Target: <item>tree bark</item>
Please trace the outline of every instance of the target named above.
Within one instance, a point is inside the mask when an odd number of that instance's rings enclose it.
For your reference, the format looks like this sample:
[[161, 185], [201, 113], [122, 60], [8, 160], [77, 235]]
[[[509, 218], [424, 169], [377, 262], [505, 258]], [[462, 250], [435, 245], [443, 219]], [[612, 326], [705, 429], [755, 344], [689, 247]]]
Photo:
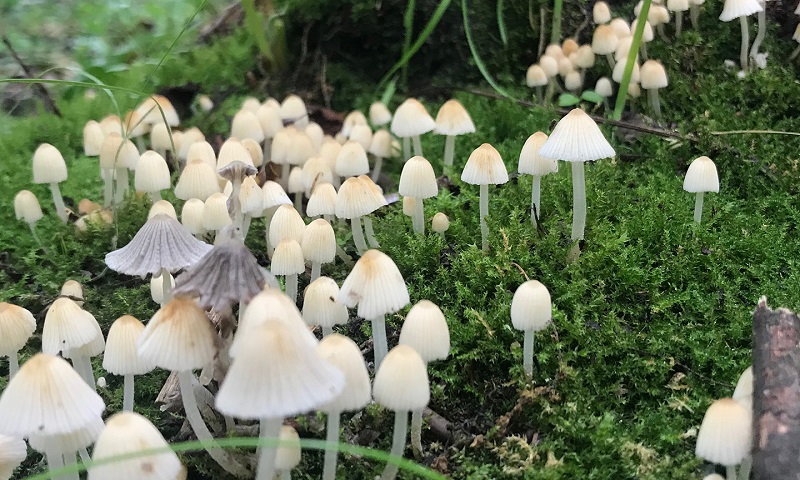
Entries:
[[800, 318], [794, 313], [782, 307], [772, 311], [766, 304], [766, 298], [762, 296], [753, 315], [753, 337], [754, 341], [753, 358], [754, 388], [753, 407], [754, 417], [753, 468], [755, 480], [800, 479], [800, 457], [798, 450], [800, 439]]

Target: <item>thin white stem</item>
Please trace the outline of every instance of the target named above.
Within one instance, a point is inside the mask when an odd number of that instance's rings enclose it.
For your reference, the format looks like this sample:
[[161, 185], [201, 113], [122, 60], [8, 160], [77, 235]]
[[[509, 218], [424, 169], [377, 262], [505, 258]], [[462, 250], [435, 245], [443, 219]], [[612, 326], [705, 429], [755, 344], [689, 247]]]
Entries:
[[364, 230], [366, 238], [368, 245], [372, 248], [380, 248], [380, 245], [375, 237], [372, 220], [371, 216], [367, 215], [363, 217], [364, 226]]
[[[44, 443], [50, 448], [45, 448], [45, 457], [47, 461], [49, 471], [53, 471], [64, 467], [64, 460], [61, 451], [55, 448], [54, 449], [52, 445], [48, 445], [54, 442], [48, 441]], [[69, 477], [62, 476], [53, 477], [54, 480], [64, 480]]]
[[640, 53], [642, 57], [643, 62], [644, 61], [648, 60], [648, 55], [647, 51], [646, 42], [642, 41], [640, 45]]
[[526, 375], [531, 376], [533, 372], [534, 341], [534, 330], [524, 330], [523, 357], [523, 367]]
[[531, 215], [531, 220], [534, 227], [537, 225], [537, 217], [541, 219], [540, 201], [541, 179], [541, 175], [534, 175], [532, 180]]
[[333, 328], [329, 326], [322, 326], [322, 331], [323, 337], [325, 337], [333, 333]]
[[285, 276], [285, 292], [288, 297], [295, 303], [297, 299], [298, 281], [298, 274], [289, 274]]
[[284, 189], [288, 190], [288, 182], [292, 165], [288, 163], [284, 163], [282, 166], [281, 181], [281, 185]]
[[252, 220], [252, 216], [249, 214], [244, 214], [244, 217], [242, 231], [242, 239], [246, 239], [251, 225]]
[[411, 157], [411, 141], [410, 137], [403, 137], [402, 139], [403, 153], [404, 157], [403, 158], [404, 161], [410, 159]]
[[728, 465], [730, 466], [726, 466], [726, 479], [729, 480], [736, 480], [737, 478], [736, 466], [734, 465]]
[[747, 70], [748, 66], [748, 55], [749, 33], [749, 28], [747, 18], [744, 14], [743, 16], [739, 17], [741, 26], [742, 40], [740, 54], [740, 62], [742, 70]]
[[382, 169], [383, 159], [382, 157], [376, 157], [375, 163], [370, 178], [371, 178], [373, 182], [377, 183]]
[[738, 480], [750, 480], [750, 475], [752, 468], [752, 462], [753, 460], [752, 455], [747, 455], [742, 461], [739, 467]]
[[83, 447], [78, 450], [78, 454], [80, 458], [83, 463], [88, 465], [90, 463], [91, 459], [90, 455], [89, 455], [87, 450], [86, 447]]
[[766, 7], [767, 3], [765, 2], [763, 5], [765, 9], [757, 13], [758, 25], [758, 30], [750, 51], [750, 56], [754, 61], [759, 51], [759, 49], [765, 37], [766, 31]]
[[701, 221], [703, 208], [704, 198], [704, 192], [697, 192], [696, 197], [694, 213], [694, 221], [699, 224]]
[[326, 440], [327, 444], [325, 452], [324, 461], [323, 480], [335, 480], [337, 459], [338, 455], [338, 446], [340, 423], [340, 411], [329, 411], [327, 417]]
[[699, 30], [699, 22], [700, 6], [694, 3], [690, 3], [690, 18], [692, 26], [695, 30]]
[[312, 282], [321, 276], [321, 263], [316, 261], [312, 261], [311, 276], [310, 282], [311, 281]]
[[[75, 466], [77, 462], [76, 459], [76, 452], [72, 452], [64, 453], [63, 457], [64, 461], [64, 467], [70, 467]], [[62, 476], [66, 479], [75, 480], [80, 479], [78, 470], [73, 472], [67, 473]]]
[[423, 156], [423, 153], [420, 139], [419, 135], [417, 135], [412, 137], [413, 144], [414, 148], [414, 155], [421, 156]]
[[[393, 440], [390, 455], [398, 457], [402, 457], [406, 442], [406, 437], [408, 430], [408, 410], [402, 410], [396, 412], [393, 435]], [[400, 466], [396, 463], [389, 462], [386, 466], [380, 480], [393, 480], [396, 476]]]
[[676, 11], [675, 13], [676, 25], [676, 38], [680, 36], [682, 31], [683, 16], [683, 12], [681, 11]]
[[284, 470], [280, 472], [280, 480], [291, 480], [291, 470]]
[[114, 194], [114, 202], [118, 204], [122, 203], [129, 186], [129, 172], [128, 168], [122, 167], [117, 167], [116, 172], [115, 178], [116, 188]]
[[8, 355], [9, 363], [9, 380], [14, 377], [14, 375], [18, 372], [19, 368], [18, 352], [14, 352]]
[[421, 409], [412, 411], [411, 424], [411, 445], [415, 455], [418, 459], [421, 457], [423, 450], [421, 440], [421, 433], [423, 416], [422, 415], [423, 411]]
[[302, 213], [303, 212], [302, 207], [302, 199], [303, 193], [301, 192], [295, 192], [294, 195], [294, 200], [293, 205], [296, 211], [300, 213]]
[[94, 390], [95, 388], [95, 383], [91, 363], [88, 356], [80, 355], [73, 352], [72, 361], [74, 369], [78, 372], [86, 383]]
[[360, 217], [353, 217], [351, 220], [353, 239], [354, 244], [359, 255], [363, 254], [368, 249], [361, 226]]
[[172, 299], [172, 290], [169, 271], [163, 268], [162, 268], [160, 273], [162, 281], [162, 307]]
[[[273, 480], [275, 475], [275, 461], [277, 453], [277, 446], [261, 446], [259, 454], [259, 459], [256, 480]], [[283, 418], [262, 418], [260, 424], [260, 439], [278, 439], [283, 421]]]
[[154, 204], [162, 199], [160, 191], [155, 191], [157, 192], [148, 192], [148, 196], [150, 197], [152, 203]]
[[587, 210], [586, 200], [585, 181], [584, 162], [571, 162], [572, 169], [573, 191], [573, 221], [571, 239], [574, 241], [584, 238]]
[[134, 374], [125, 374], [124, 377], [124, 384], [123, 407], [123, 411], [133, 411], [134, 401]]
[[488, 214], [488, 184], [482, 184], [480, 187], [479, 216], [480, 220], [480, 226], [482, 242], [482, 251], [489, 251], [488, 232], [488, 227], [486, 221], [486, 217]]
[[101, 176], [103, 180], [104, 184], [104, 207], [109, 207], [111, 204], [112, 198], [114, 171], [111, 169], [106, 168], [102, 170], [103, 174]]
[[614, 71], [613, 70], [615, 66], [615, 62], [613, 53], [608, 53], [610, 54], [606, 54], [606, 58], [612, 71]]
[[49, 184], [53, 198], [56, 211], [57, 215], [63, 222], [67, 223], [68, 216], [64, 202], [60, 190], [58, 182], [53, 182]]
[[423, 198], [415, 198], [414, 204], [414, 208], [412, 218], [412, 224], [414, 232], [418, 234], [424, 234], [425, 227], [424, 216]]
[[372, 327], [372, 331], [374, 348], [374, 356], [375, 370], [377, 371], [381, 363], [388, 352], [388, 349], [385, 326], [385, 319], [383, 315], [370, 319]]
[[652, 108], [654, 117], [657, 119], [661, 117], [660, 101], [658, 91], [659, 90], [655, 88], [650, 88], [652, 89], [647, 89], [648, 98], [650, 102], [651, 108]]
[[443, 163], [445, 168], [453, 166], [454, 155], [455, 135], [447, 135], [445, 141], [444, 159]]
[[275, 246], [270, 244], [269, 237], [269, 233], [271, 221], [273, 217], [277, 207], [271, 207], [264, 210], [264, 214], [263, 216], [265, 223], [265, 240], [267, 248], [268, 257], [271, 258], [274, 251]]

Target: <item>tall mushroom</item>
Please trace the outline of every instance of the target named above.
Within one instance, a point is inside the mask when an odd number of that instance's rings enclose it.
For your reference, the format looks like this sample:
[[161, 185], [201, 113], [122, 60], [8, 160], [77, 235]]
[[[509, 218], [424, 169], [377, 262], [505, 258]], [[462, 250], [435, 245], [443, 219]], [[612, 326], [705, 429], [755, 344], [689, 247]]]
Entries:
[[747, 70], [748, 66], [749, 27], [748, 25], [747, 16], [764, 10], [757, 0], [725, 0], [723, 10], [719, 17], [720, 21], [727, 22], [739, 18], [740, 22], [742, 39], [740, 53], [740, 63], [742, 70]]
[[390, 129], [392, 133], [398, 137], [403, 139], [403, 146], [404, 160], [411, 158], [411, 151], [408, 144], [409, 138], [413, 140], [414, 150], [415, 155], [423, 156], [420, 139], [420, 135], [432, 131], [436, 126], [436, 122], [428, 113], [423, 104], [413, 98], [408, 98], [397, 108], [392, 119]]
[[505, 165], [498, 151], [490, 144], [484, 143], [472, 152], [465, 166], [460, 179], [467, 183], [480, 186], [480, 196], [479, 213], [482, 242], [482, 250], [489, 251], [488, 234], [488, 227], [486, 223], [486, 217], [488, 213], [488, 184], [496, 185], [508, 182], [509, 178]]
[[455, 138], [457, 136], [475, 132], [475, 126], [468, 112], [458, 100], [450, 99], [444, 103], [437, 113], [436, 122], [434, 133], [439, 134], [446, 135], [445, 147], [443, 164], [445, 169], [453, 165]]
[[510, 314], [513, 327], [524, 332], [523, 359], [523, 367], [526, 374], [530, 376], [533, 370], [534, 338], [535, 332], [545, 329], [550, 323], [552, 319], [552, 305], [549, 290], [542, 284], [535, 280], [529, 280], [519, 286], [515, 292], [511, 303]]
[[133, 411], [134, 401], [134, 375], [141, 375], [152, 371], [154, 366], [144, 361], [138, 354], [136, 348], [136, 343], [145, 326], [138, 319], [129, 315], [124, 315], [116, 320], [111, 326], [109, 330], [106, 349], [103, 359], [103, 368], [110, 373], [123, 376], [123, 411]]
[[424, 234], [424, 224], [425, 226], [423, 203], [424, 199], [434, 197], [438, 194], [438, 185], [432, 165], [424, 158], [420, 156], [414, 156], [405, 162], [401, 174], [399, 185], [399, 193], [404, 197], [411, 197], [415, 198], [415, 206], [412, 218], [413, 229], [415, 233]]
[[668, 87], [668, 80], [666, 72], [662, 63], [652, 59], [647, 61], [640, 67], [640, 80], [641, 88], [647, 90], [650, 103], [655, 118], [661, 118], [661, 113], [660, 103], [658, 89]]
[[58, 217], [65, 223], [67, 220], [68, 216], [59, 187], [60, 182], [66, 181], [67, 177], [67, 168], [63, 157], [56, 147], [47, 143], [43, 143], [38, 147], [33, 156], [33, 181], [37, 184], [48, 184], [50, 188]]
[[542, 132], [536, 132], [528, 138], [522, 148], [519, 159], [518, 170], [520, 174], [529, 174], [533, 176], [532, 184], [531, 205], [531, 220], [534, 226], [537, 226], [539, 217], [541, 218], [540, 200], [541, 184], [541, 177], [558, 171], [558, 165], [556, 160], [543, 157], [539, 155], [538, 151], [547, 139], [547, 135]]

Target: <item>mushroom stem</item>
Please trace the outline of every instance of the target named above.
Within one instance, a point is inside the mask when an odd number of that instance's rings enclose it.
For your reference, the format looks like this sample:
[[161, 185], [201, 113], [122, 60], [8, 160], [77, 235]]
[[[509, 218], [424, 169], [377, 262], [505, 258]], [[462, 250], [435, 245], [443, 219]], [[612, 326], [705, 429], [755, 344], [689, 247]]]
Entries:
[[763, 10], [757, 13], [758, 25], [758, 30], [750, 51], [750, 56], [754, 61], [759, 51], [759, 49], [765, 37], [766, 29], [766, 3], [765, 1]]
[[242, 207], [240, 199], [240, 195], [242, 182], [241, 179], [235, 179], [232, 182], [232, 192], [229, 200], [232, 202], [233, 216], [233, 221], [234, 227], [238, 228], [241, 232], [243, 230], [244, 222]]
[[193, 388], [194, 376], [190, 370], [185, 370], [177, 372], [180, 386], [180, 390], [186, 416], [189, 423], [198, 439], [209, 454], [223, 469], [235, 476], [241, 478], [246, 478], [251, 475], [245, 468], [236, 462], [224, 451], [218, 447], [213, 437], [201, 416]]
[[414, 154], [418, 156], [423, 156], [423, 152], [419, 135], [416, 135], [412, 137], [412, 138], [414, 149]]
[[410, 137], [403, 137], [402, 141], [404, 160], [410, 159], [411, 157], [411, 141]]
[[310, 281], [312, 282], [321, 276], [321, 263], [319, 262], [313, 261], [312, 264], [311, 274], [311, 278]]
[[337, 244], [336, 249], [337, 255], [347, 267], [352, 267], [354, 263], [352, 259], [342, 248], [342, 247]]
[[333, 328], [329, 326], [321, 326], [323, 337], [325, 337], [333, 333]]
[[41, 249], [46, 255], [49, 255], [49, 252], [42, 242], [36, 231], [35, 223], [33, 222], [32, 222], [28, 224], [33, 238]]
[[172, 289], [170, 279], [170, 274], [166, 269], [162, 268], [160, 274], [162, 281], [162, 307], [172, 299]]
[[537, 225], [537, 218], [541, 219], [540, 201], [541, 176], [537, 175], [533, 175], [532, 187], [531, 206], [531, 220], [534, 227], [538, 226]]
[[416, 198], [414, 204], [414, 209], [412, 217], [412, 224], [414, 232], [418, 234], [424, 234], [425, 226], [424, 218], [423, 199], [421, 198]]
[[284, 470], [280, 472], [280, 480], [291, 480], [291, 470]]
[[735, 480], [737, 479], [736, 470], [736, 466], [734, 465], [728, 465], [730, 466], [726, 466], [726, 479], [729, 480]]
[[[50, 448], [45, 448], [45, 455], [47, 462], [49, 471], [52, 471], [60, 469], [64, 467], [64, 460], [61, 451], [49, 445]], [[68, 480], [70, 476], [64, 475], [59, 475], [51, 477], [55, 480]], [[47, 444], [53, 443], [55, 442], [44, 442]]]
[[[447, 135], [445, 141], [444, 159], [443, 162], [445, 168], [453, 166], [455, 139], [456, 137], [453, 135]], [[538, 88], [537, 92], [541, 91], [541, 87], [536, 87]], [[541, 96], [538, 97], [541, 99]]]
[[288, 184], [290, 173], [291, 168], [291, 164], [285, 162], [282, 166], [281, 179], [280, 183], [283, 188], [288, 190]]
[[[267, 446], [263, 444], [260, 448], [256, 480], [273, 480], [275, 473], [275, 461], [277, 453], [277, 445]], [[260, 432], [259, 437], [263, 440], [277, 440], [280, 434], [280, 430], [283, 422], [283, 418], [262, 418], [260, 422]]]
[[523, 357], [523, 368], [526, 375], [531, 376], [533, 372], [534, 336], [534, 330], [524, 330]]
[[486, 223], [486, 217], [488, 214], [488, 184], [482, 184], [480, 187], [479, 214], [480, 218], [480, 226], [482, 241], [482, 251], [489, 251], [488, 234], [488, 227]]
[[747, 455], [742, 461], [739, 466], [738, 479], [741, 480], [749, 480], [752, 467], [752, 455]]
[[242, 239], [246, 239], [252, 220], [252, 216], [249, 214], [245, 214], [244, 217], [243, 225], [241, 234], [242, 238]]
[[[64, 467], [74, 467], [76, 464], [76, 451], [71, 452], [67, 453], [63, 453]], [[80, 480], [79, 473], [78, 471], [73, 471], [64, 474], [63, 477], [66, 479], [76, 480]]]
[[682, 31], [683, 13], [682, 11], [678, 11], [675, 13], [676, 19], [676, 30], [675, 34], [676, 38], [680, 36]]
[[360, 255], [367, 251], [368, 249], [361, 226], [360, 217], [356, 216], [351, 219], [351, 223], [353, 236], [353, 241], [357, 251]]
[[58, 182], [53, 182], [49, 184], [50, 188], [52, 194], [57, 215], [62, 221], [66, 223], [68, 216], [61, 194]]
[[702, 214], [704, 199], [704, 192], [697, 192], [696, 197], [694, 213], [694, 220], [697, 224], [701, 223]]
[[80, 355], [73, 352], [72, 361], [74, 369], [78, 372], [85, 382], [95, 391], [95, 384], [92, 367], [88, 356]]
[[293, 204], [296, 211], [298, 212], [302, 212], [302, 195], [304, 195], [300, 192], [296, 192], [294, 195], [294, 200]]
[[613, 53], [609, 53], [605, 55], [611, 69], [612, 70], [613, 70], [615, 66], [615, 62], [614, 58]]
[[585, 179], [584, 162], [580, 161], [578, 162], [571, 162], [572, 167], [573, 193], [573, 221], [571, 239], [572, 241], [583, 239], [584, 237], [587, 209], [586, 202]]
[[114, 169], [104, 168], [103, 167], [101, 176], [103, 180], [104, 184], [104, 207], [109, 207], [111, 204], [113, 188]]
[[264, 156], [263, 161], [262, 170], [266, 168], [266, 166], [271, 160], [271, 152], [272, 138], [266, 138], [263, 142], [263, 154]]
[[739, 17], [741, 26], [742, 40], [740, 54], [740, 62], [742, 70], [747, 70], [748, 66], [748, 55], [749, 33], [749, 29], [748, 25], [747, 16], [743, 15], [744, 16]]
[[420, 458], [423, 450], [421, 440], [422, 416], [423, 412], [420, 408], [419, 410], [413, 410], [411, 420], [411, 444], [415, 457]]
[[[396, 457], [402, 458], [403, 451], [406, 443], [406, 436], [408, 429], [408, 410], [398, 410], [396, 412], [393, 435], [393, 440], [390, 455]], [[396, 476], [399, 469], [399, 464], [390, 459], [382, 473], [381, 480], [393, 480]]]
[[646, 42], [642, 41], [640, 45], [640, 53], [642, 57], [643, 61], [649, 60], [648, 59], [648, 55], [646, 46]]
[[91, 458], [87, 451], [86, 447], [81, 447], [78, 451], [78, 455], [83, 463], [87, 465], [91, 462]]
[[323, 476], [323, 480], [335, 480], [336, 468], [338, 453], [338, 444], [340, 424], [340, 411], [330, 411], [327, 416], [326, 441], [328, 444], [325, 451]]
[[552, 96], [556, 87], [556, 81], [554, 77], [550, 77], [548, 80], [548, 83], [544, 98], [543, 99], [543, 105], [551, 105]]
[[298, 282], [298, 278], [297, 274], [289, 274], [285, 276], [285, 292], [288, 297], [294, 302], [296, 302], [297, 298]]
[[800, 45], [797, 46], [790, 55], [789, 59], [790, 61], [795, 59], [799, 54], [800, 56]]
[[541, 103], [544, 104], [544, 87], [540, 85], [535, 87], [536, 95], [537, 100]]
[[271, 258], [274, 251], [274, 245], [271, 245], [269, 238], [269, 233], [271, 221], [277, 208], [275, 207], [271, 207], [264, 210], [263, 216], [265, 223], [265, 231], [266, 233], [265, 240], [267, 248], [268, 257]]
[[371, 173], [370, 177], [373, 182], [377, 183], [381, 172], [382, 167], [383, 159], [382, 157], [377, 156], [375, 162], [372, 173]]
[[374, 358], [375, 370], [377, 370], [388, 352], [388, 349], [385, 326], [385, 319], [383, 315], [370, 319], [372, 327], [372, 332], [374, 348]]
[[648, 97], [653, 113], [654, 117], [657, 119], [661, 117], [660, 101], [658, 91], [658, 89], [653, 88], [647, 89]]
[[116, 186], [114, 193], [114, 202], [118, 204], [122, 202], [129, 185], [129, 172], [128, 168], [122, 167], [118, 167], [116, 170], [115, 180]]
[[152, 203], [155, 203], [163, 199], [162, 198], [159, 190], [155, 192], [148, 192], [148, 194], [150, 198]]
[[134, 374], [125, 374], [124, 377], [124, 384], [123, 407], [123, 411], [128, 411], [132, 412], [134, 403]]
[[663, 23], [656, 26], [656, 30], [658, 34], [666, 43], [670, 43], [668, 38], [665, 32], [664, 24]]
[[693, 29], [699, 30], [699, 22], [700, 6], [697, 4], [692, 2], [690, 5], [690, 18]]
[[14, 375], [18, 372], [19, 368], [18, 352], [14, 352], [8, 355], [9, 365], [9, 380], [14, 377]]
[[363, 218], [364, 224], [364, 229], [367, 241], [369, 245], [373, 248], [380, 248], [380, 245], [377, 240], [376, 240], [371, 217], [368, 215]]

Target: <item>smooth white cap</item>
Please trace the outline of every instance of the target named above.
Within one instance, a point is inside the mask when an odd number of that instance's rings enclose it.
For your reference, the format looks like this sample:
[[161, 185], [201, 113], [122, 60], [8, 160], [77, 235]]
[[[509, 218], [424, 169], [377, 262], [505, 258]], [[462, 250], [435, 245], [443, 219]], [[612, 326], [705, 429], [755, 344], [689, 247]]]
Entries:
[[536, 132], [526, 139], [520, 154], [518, 168], [519, 173], [542, 176], [559, 171], [557, 160], [541, 157], [538, 152], [547, 139], [547, 135], [542, 132]]
[[293, 94], [286, 97], [280, 105], [280, 114], [284, 122], [290, 122], [300, 128], [305, 128], [309, 121], [308, 114], [305, 103], [299, 96]]
[[375, 376], [373, 387], [373, 394], [376, 402], [393, 411], [410, 411], [423, 409], [428, 403], [430, 399], [430, 389], [426, 365], [418, 352], [408, 345], [398, 345], [389, 352], [381, 363]]
[[441, 233], [445, 232], [449, 229], [450, 223], [448, 216], [441, 212], [437, 212], [432, 219], [432, 230], [437, 233]]
[[611, 19], [611, 14], [610, 9], [607, 3], [603, 1], [597, 1], [593, 6], [593, 22], [597, 24], [603, 24], [608, 23]]
[[529, 87], [534, 87], [547, 85], [549, 80], [547, 75], [539, 64], [531, 64], [526, 73], [526, 85]]
[[683, 189], [688, 192], [692, 193], [701, 192], [719, 192], [719, 179], [716, 167], [714, 163], [709, 157], [702, 156], [693, 160], [688, 169], [684, 180]]
[[24, 220], [26, 223], [31, 224], [35, 223], [43, 217], [43, 212], [36, 196], [30, 190], [21, 190], [14, 196], [14, 206], [15, 216], [17, 220]]
[[358, 307], [358, 316], [367, 319], [372, 319], [399, 310], [410, 302], [407, 288], [401, 273], [392, 259], [384, 253], [373, 249], [366, 252], [356, 263], [342, 285], [338, 298], [339, 302], [350, 308]]
[[93, 120], [89, 120], [85, 125], [83, 131], [83, 140], [84, 154], [87, 156], [98, 156], [100, 152], [100, 148], [104, 139], [105, 135], [99, 123]]
[[246, 138], [240, 141], [249, 153], [254, 167], [260, 167], [263, 163], [264, 158], [264, 154], [263, 149], [260, 143], [250, 138]]
[[304, 298], [302, 315], [305, 322], [310, 325], [318, 325], [324, 327], [333, 327], [333, 326], [346, 323], [349, 317], [347, 307], [338, 301], [338, 296], [340, 291], [338, 286], [334, 280], [328, 277], [321, 276], [309, 284], [305, 292]]
[[611, 81], [606, 77], [602, 77], [597, 80], [595, 88], [595, 92], [602, 97], [605, 98], [611, 97], [613, 94], [613, 87]]
[[369, 167], [367, 153], [363, 146], [359, 143], [353, 140], [348, 140], [341, 148], [337, 156], [335, 166], [335, 172], [338, 176], [351, 177], [369, 173]]
[[666, 72], [663, 65], [658, 61], [650, 59], [643, 64], [640, 69], [640, 87], [646, 89], [658, 89], [668, 87], [668, 80]]
[[27, 446], [24, 440], [17, 438], [0, 434], [0, 479], [7, 480], [11, 478], [16, 468], [24, 461], [27, 456]]
[[515, 329], [523, 331], [539, 331], [545, 329], [550, 323], [552, 319], [552, 304], [550, 294], [547, 288], [537, 280], [529, 280], [520, 285], [515, 292], [511, 303], [510, 312], [512, 323]]
[[[263, 141], [265, 137], [264, 132], [258, 119], [254, 111], [243, 109], [235, 114], [232, 120], [231, 131], [231, 136], [240, 139], [251, 139], [257, 142]], [[256, 111], [262, 105], [255, 100], [257, 105], [255, 107]]]
[[491, 144], [485, 143], [474, 150], [470, 155], [461, 175], [461, 180], [472, 185], [501, 184], [508, 182], [509, 178], [505, 165], [498, 151]]
[[372, 131], [368, 124], [364, 124], [362, 125], [354, 125], [352, 128], [348, 137], [349, 140], [354, 141], [358, 143], [366, 150], [368, 150], [371, 144], [372, 136]]
[[360, 410], [368, 404], [371, 398], [370, 381], [365, 361], [359, 348], [352, 340], [342, 335], [334, 333], [325, 337], [318, 345], [317, 352], [319, 356], [343, 372], [345, 379], [345, 385], [343, 390], [335, 399], [323, 406], [323, 410], [334, 413], [344, 411]]
[[423, 104], [413, 98], [407, 98], [396, 110], [392, 120], [390, 129], [393, 134], [401, 138], [418, 136], [431, 131], [436, 127], [436, 122], [428, 113]]
[[439, 307], [434, 302], [423, 300], [413, 306], [408, 313], [402, 327], [398, 344], [408, 345], [415, 349], [426, 363], [432, 361], [445, 359], [449, 355], [450, 347], [450, 340], [449, 329], [444, 315]]
[[389, 109], [382, 102], [376, 101], [371, 104], [369, 110], [369, 115], [370, 121], [373, 126], [381, 126], [386, 124], [390, 122], [392, 118], [392, 115]]
[[377, 157], [386, 158], [392, 157], [394, 153], [392, 145], [393, 140], [388, 130], [382, 129], [378, 129], [373, 135], [367, 152]]
[[612, 28], [608, 25], [600, 25], [595, 30], [593, 34], [592, 44], [592, 49], [595, 54], [600, 55], [611, 54], [615, 52], [617, 46], [618, 40], [617, 36]]
[[33, 156], [33, 183], [40, 184], [59, 183], [67, 180], [67, 169], [66, 164], [62, 155], [58, 149], [52, 145], [47, 143], [42, 143], [37, 148]]
[[575, 108], [559, 121], [553, 131], [539, 151], [540, 156], [571, 162], [576, 161], [589, 161], [612, 157], [616, 155], [616, 153], [604, 136], [595, 122], [583, 110]]
[[434, 197], [438, 194], [438, 183], [432, 166], [428, 160], [421, 156], [414, 156], [405, 162], [401, 174], [399, 185], [399, 191], [400, 195], [413, 197], [422, 199]]
[[113, 322], [109, 330], [103, 361], [103, 367], [107, 372], [117, 375], [141, 375], [153, 370], [154, 366], [144, 361], [137, 353], [136, 343], [144, 328], [144, 324], [134, 317], [129, 315], [124, 315]]
[[743, 405], [750, 411], [752, 411], [753, 397], [754, 389], [753, 369], [750, 365], [741, 375], [737, 382], [732, 398]]
[[204, 203], [202, 200], [196, 198], [192, 198], [184, 203], [181, 214], [181, 223], [188, 231], [194, 235], [203, 235], [206, 231], [203, 225]]

